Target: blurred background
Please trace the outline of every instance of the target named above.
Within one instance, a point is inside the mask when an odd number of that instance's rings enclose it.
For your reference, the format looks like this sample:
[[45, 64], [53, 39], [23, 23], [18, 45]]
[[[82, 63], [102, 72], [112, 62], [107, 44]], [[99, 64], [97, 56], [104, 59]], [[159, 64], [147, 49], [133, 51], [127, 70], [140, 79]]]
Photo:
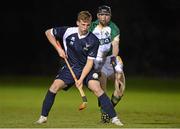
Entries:
[[129, 0], [55, 0], [48, 1], [40, 0], [29, 0], [27, 1], [4, 1], [4, 4], [1, 4], [0, 14], [1, 18], [1, 35], [0, 66], [0, 75], [52, 75], [56, 74], [60, 62], [58, 61], [59, 57], [54, 49], [47, 40], [44, 33], [49, 28], [57, 26], [75, 26], [77, 13], [82, 10], [89, 10], [93, 16], [94, 21], [96, 18], [96, 11], [98, 6], [104, 4], [111, 6], [112, 10], [112, 20], [117, 24], [121, 31], [120, 54], [124, 62], [124, 70], [127, 76], [133, 75], [148, 76], [173, 77], [178, 77], [180, 74], [180, 24], [180, 16], [178, 12], [180, 12], [180, 0], [159, 0], [153, 1], [135, 0], [137, 1]]
[[[99, 109], [97, 111], [97, 102], [92, 93], [85, 90], [88, 100], [88, 109], [83, 113], [83, 118], [81, 113], [75, 107], [80, 105], [81, 99], [75, 87], [70, 92], [58, 94], [58, 98], [52, 110], [49, 123], [42, 126], [32, 124], [39, 116], [41, 106], [44, 96], [57, 73], [61, 63], [57, 53], [53, 47], [48, 41], [45, 35], [45, 31], [50, 28], [57, 26], [76, 26], [76, 21], [77, 13], [83, 10], [89, 10], [93, 16], [93, 20], [96, 20], [96, 11], [99, 6], [104, 4], [109, 5], [112, 9], [112, 19], [120, 29], [121, 33], [120, 51], [119, 53], [124, 62], [124, 70], [126, 78], [126, 88], [124, 96], [116, 108], [118, 113], [126, 127], [149, 128], [149, 127], [158, 128], [180, 128], [180, 49], [180, 0], [88, 0], [7, 0], [0, 3], [0, 115], [0, 127], [5, 128], [14, 127], [25, 128], [29, 127], [38, 128], [40, 127], [45, 128], [72, 128], [76, 127], [115, 128], [111, 125], [106, 125], [98, 123], [100, 116], [98, 115]], [[111, 96], [114, 89], [112, 82], [108, 81], [108, 95]]]

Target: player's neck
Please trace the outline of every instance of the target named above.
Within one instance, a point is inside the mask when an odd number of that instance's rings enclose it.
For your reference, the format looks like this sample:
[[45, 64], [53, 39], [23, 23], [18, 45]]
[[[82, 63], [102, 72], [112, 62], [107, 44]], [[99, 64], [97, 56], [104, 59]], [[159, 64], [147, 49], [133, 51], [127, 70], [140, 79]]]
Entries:
[[79, 30], [78, 31], [78, 35], [81, 36], [86, 35], [88, 33], [84, 33]]
[[106, 25], [98, 24], [98, 28], [101, 29], [102, 29], [108, 25]]
[[86, 37], [89, 33], [88, 31], [85, 33], [84, 33], [79, 30], [78, 31], [78, 35], [79, 39]]

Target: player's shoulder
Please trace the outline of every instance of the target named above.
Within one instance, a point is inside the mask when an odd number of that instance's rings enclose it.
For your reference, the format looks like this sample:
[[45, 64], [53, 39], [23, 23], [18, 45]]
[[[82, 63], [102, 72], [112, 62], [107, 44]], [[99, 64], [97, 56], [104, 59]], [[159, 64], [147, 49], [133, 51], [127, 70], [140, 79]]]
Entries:
[[68, 26], [67, 31], [74, 33], [77, 33], [78, 31], [78, 27], [69, 27]]
[[92, 22], [89, 29], [91, 31], [93, 31], [99, 23], [99, 21], [97, 20], [93, 21]]
[[119, 30], [119, 28], [115, 22], [111, 21], [109, 23], [109, 27], [116, 30]]
[[94, 43], [97, 44], [95, 43], [99, 44], [99, 40], [96, 35], [91, 32], [90, 31], [88, 36], [91, 43]]
[[95, 34], [90, 31], [89, 33], [89, 37], [92, 39], [97, 40], [99, 40]]
[[76, 27], [69, 27], [67, 28], [65, 33], [66, 37], [70, 35], [78, 33], [78, 28]]
[[56, 26], [58, 27], [54, 27], [51, 29], [58, 30], [66, 30], [70, 27], [68, 26]]

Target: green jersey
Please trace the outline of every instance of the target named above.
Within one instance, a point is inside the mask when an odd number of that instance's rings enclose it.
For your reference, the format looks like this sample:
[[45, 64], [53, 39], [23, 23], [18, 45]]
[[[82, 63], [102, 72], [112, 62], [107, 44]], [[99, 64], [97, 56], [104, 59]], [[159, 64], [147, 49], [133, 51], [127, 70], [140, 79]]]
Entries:
[[107, 56], [112, 54], [112, 42], [115, 37], [119, 35], [120, 35], [120, 31], [116, 24], [111, 21], [110, 21], [108, 26], [101, 28], [98, 27], [99, 21], [97, 20], [93, 22], [92, 23], [89, 30], [96, 35], [96, 38], [97, 36], [100, 42], [100, 45], [98, 51], [97, 57], [103, 58]]

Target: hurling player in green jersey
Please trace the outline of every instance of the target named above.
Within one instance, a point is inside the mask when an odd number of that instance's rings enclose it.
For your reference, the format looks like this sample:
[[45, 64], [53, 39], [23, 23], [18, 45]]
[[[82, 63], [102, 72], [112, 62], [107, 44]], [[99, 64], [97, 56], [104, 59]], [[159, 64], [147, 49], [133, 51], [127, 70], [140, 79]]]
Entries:
[[[107, 80], [110, 79], [114, 80], [114, 91], [112, 94], [111, 101], [114, 107], [115, 107], [122, 97], [125, 89], [125, 78], [123, 70], [123, 63], [119, 55], [120, 32], [120, 31], [118, 27], [115, 23], [111, 21], [111, 9], [109, 6], [103, 5], [98, 8], [97, 15], [97, 20], [91, 23], [90, 31], [96, 35], [100, 42], [100, 44], [97, 55], [96, 59], [94, 61], [95, 66], [96, 70], [100, 73], [100, 82], [103, 89], [106, 93], [106, 90]], [[101, 118], [103, 123], [109, 122], [109, 118], [107, 114], [103, 112], [102, 108], [101, 110], [102, 114]], [[100, 103], [99, 106], [101, 107]]]

